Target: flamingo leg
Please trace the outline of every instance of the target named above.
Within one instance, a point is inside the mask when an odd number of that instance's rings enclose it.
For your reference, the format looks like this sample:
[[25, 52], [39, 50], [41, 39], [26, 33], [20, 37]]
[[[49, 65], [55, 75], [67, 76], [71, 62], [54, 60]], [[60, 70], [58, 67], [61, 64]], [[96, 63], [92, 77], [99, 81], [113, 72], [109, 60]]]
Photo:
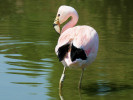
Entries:
[[78, 88], [80, 89], [81, 88], [81, 84], [84, 71], [84, 68], [82, 68], [81, 76], [80, 77], [79, 84]]
[[62, 88], [65, 76], [65, 73], [66, 67], [64, 66], [63, 72], [59, 82], [59, 88], [61, 91]]

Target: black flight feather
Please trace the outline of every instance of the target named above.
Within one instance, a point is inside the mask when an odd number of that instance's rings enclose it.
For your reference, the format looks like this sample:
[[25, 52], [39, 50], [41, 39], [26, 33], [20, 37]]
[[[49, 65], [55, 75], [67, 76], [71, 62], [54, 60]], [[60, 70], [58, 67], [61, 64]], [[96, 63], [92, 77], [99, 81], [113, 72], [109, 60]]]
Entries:
[[58, 51], [58, 55], [59, 61], [62, 61], [66, 55], [67, 51], [68, 52], [70, 44], [68, 43], [64, 45], [60, 47], [59, 47]]
[[79, 59], [86, 60], [87, 59], [86, 55], [83, 49], [75, 47], [72, 43], [71, 51], [71, 55], [70, 53], [71, 59], [72, 61], [76, 61], [74, 60], [81, 58]]

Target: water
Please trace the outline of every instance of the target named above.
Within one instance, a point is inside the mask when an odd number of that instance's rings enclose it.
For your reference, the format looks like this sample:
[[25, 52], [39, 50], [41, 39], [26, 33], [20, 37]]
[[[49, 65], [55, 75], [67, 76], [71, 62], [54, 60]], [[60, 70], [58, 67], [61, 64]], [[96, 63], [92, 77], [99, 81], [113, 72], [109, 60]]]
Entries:
[[58, 92], [58, 85], [59, 79], [63, 69], [62, 64], [58, 60], [54, 52], [54, 49], [59, 36], [54, 30], [52, 26], [57, 10], [60, 5], [69, 5], [74, 7], [78, 11], [79, 15], [79, 25], [89, 25], [95, 28], [99, 34], [100, 43], [99, 44], [99, 49], [97, 57], [94, 63], [89, 67], [85, 71], [83, 81], [82, 88], [80, 92], [78, 90], [78, 83], [81, 71], [80, 69], [75, 70], [67, 68], [65, 83], [64, 81], [63, 96], [64, 100], [119, 100], [132, 100], [133, 98], [133, 36], [133, 11], [132, 13], [133, 5], [132, 7], [133, 0], [73, 0], [74, 1], [66, 0], [60, 0], [56, 1], [52, 0], [4, 0], [0, 2], [0, 100], [41, 100], [60, 100]]

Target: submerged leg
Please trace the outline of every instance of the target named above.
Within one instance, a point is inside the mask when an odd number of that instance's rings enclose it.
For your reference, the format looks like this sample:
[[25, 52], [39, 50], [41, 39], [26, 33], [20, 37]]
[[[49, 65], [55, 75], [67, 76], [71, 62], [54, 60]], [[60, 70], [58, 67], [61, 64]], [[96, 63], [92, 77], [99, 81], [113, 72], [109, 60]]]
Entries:
[[64, 69], [61, 77], [59, 83], [59, 88], [61, 91], [63, 84], [63, 82], [65, 77], [65, 73], [66, 67], [64, 65]]
[[82, 68], [82, 70], [79, 82], [79, 90], [81, 88], [81, 84], [84, 71], [84, 68]]

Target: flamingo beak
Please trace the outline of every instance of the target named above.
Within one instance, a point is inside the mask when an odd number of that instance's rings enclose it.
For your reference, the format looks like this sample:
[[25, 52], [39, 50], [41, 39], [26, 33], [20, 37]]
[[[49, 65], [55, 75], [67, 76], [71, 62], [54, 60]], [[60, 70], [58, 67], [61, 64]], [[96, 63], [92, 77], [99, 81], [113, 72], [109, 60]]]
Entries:
[[60, 35], [60, 25], [59, 20], [59, 16], [57, 16], [54, 21], [53, 26], [57, 33], [58, 32]]

